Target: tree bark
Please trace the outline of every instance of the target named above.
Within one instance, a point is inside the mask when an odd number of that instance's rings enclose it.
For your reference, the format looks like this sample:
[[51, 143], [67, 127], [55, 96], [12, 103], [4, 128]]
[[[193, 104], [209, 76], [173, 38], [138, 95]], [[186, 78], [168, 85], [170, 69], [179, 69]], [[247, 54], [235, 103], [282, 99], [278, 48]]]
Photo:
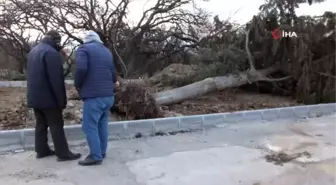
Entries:
[[274, 66], [269, 68], [261, 70], [250, 70], [245, 72], [241, 72], [237, 74], [232, 74], [225, 76], [207, 78], [201, 81], [197, 82], [181, 87], [169, 90], [156, 93], [154, 96], [157, 104], [164, 105], [179, 103], [189, 99], [192, 99], [214, 91], [222, 90], [227, 88], [238, 87], [245, 84], [250, 83], [261, 81], [280, 81], [285, 80], [291, 77], [287, 77], [275, 79], [271, 79], [266, 76], [276, 71], [279, 68]]
[[207, 78], [201, 81], [197, 82], [181, 87], [170, 90], [165, 91], [156, 93], [155, 96], [156, 101], [158, 104], [165, 105], [183, 102], [184, 101], [188, 99], [192, 99], [214, 91], [221, 90], [232, 87], [236, 87], [240, 86], [249, 82], [246, 71], [245, 73], [241, 73], [237, 75], [233, 75], [223, 76], [217, 77]]

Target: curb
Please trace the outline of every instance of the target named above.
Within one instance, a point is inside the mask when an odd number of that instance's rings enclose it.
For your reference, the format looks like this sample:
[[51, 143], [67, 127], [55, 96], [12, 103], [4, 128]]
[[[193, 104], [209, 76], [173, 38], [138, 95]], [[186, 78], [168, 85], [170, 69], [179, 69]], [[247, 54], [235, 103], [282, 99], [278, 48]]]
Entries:
[[[263, 121], [269, 121], [289, 119], [300, 119], [318, 117], [331, 114], [336, 113], [336, 103], [331, 103], [327, 104], [322, 104], [303, 106], [286, 107], [280, 108], [266, 109], [247, 111], [241, 111], [229, 113], [221, 113], [200, 115], [176, 117], [163, 118], [143, 120], [122, 121], [116, 122], [109, 122], [108, 128], [109, 130], [109, 136], [111, 140], [136, 138], [144, 136], [167, 135], [171, 135], [180, 132], [186, 132], [196, 130], [201, 130], [215, 127], [218, 125], [240, 123]], [[22, 150], [32, 148], [34, 145], [34, 128], [26, 128], [28, 129], [12, 130], [6, 130], [0, 131], [0, 151], [5, 151]], [[81, 141], [85, 140], [81, 127], [81, 125], [72, 125], [68, 126], [65, 126], [66, 135], [69, 142]]]

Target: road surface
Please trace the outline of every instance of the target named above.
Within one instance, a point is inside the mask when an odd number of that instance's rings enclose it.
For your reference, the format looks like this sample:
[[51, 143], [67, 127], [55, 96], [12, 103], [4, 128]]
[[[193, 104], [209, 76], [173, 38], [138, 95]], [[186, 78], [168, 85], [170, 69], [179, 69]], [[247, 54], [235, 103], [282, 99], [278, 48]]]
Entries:
[[[317, 118], [295, 121], [288, 121], [284, 120], [270, 123], [224, 124], [216, 128], [206, 131], [180, 134], [172, 136], [165, 136], [130, 140], [110, 141], [108, 157], [101, 166], [86, 167], [78, 166], [76, 161], [59, 163], [52, 157], [37, 161], [33, 152], [29, 151], [13, 154], [0, 155], [0, 184], [9, 185], [105, 185], [109, 184], [122, 185], [271, 185], [335, 185], [335, 126], [335, 115]], [[282, 165], [278, 165], [266, 161], [265, 156], [280, 151], [290, 154], [305, 152], [312, 155], [304, 155]], [[72, 149], [85, 154], [88, 149], [84, 146], [78, 146]]]

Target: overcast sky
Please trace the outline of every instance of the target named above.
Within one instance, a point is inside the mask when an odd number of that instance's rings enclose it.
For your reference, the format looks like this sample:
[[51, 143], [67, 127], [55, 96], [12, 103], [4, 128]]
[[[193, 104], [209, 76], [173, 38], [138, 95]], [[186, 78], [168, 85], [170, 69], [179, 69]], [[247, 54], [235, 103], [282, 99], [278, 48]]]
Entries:
[[[210, 0], [209, 2], [205, 2], [201, 0], [196, 0], [198, 6], [204, 9], [210, 13], [214, 16], [219, 15], [220, 19], [224, 20], [230, 17], [231, 21], [235, 21], [238, 23], [243, 24], [247, 22], [251, 19], [253, 15], [257, 14], [259, 11], [258, 9], [260, 5], [264, 4], [265, 0]], [[320, 15], [327, 11], [336, 11], [336, 0], [327, 0], [322, 3], [316, 3], [311, 6], [306, 3], [301, 4], [299, 9], [296, 10], [298, 15]], [[136, 24], [140, 19], [142, 15], [145, 10], [154, 6], [157, 0], [133, 0], [129, 5], [129, 11], [128, 20]], [[193, 5], [188, 5], [184, 7], [191, 10]], [[83, 37], [84, 33], [80, 33], [80, 37]]]
[[[264, 4], [265, 0], [211, 0], [208, 2], [204, 2], [201, 0], [196, 0], [198, 6], [204, 9], [210, 13], [214, 16], [219, 15], [220, 19], [226, 19], [230, 17], [232, 21], [236, 21], [238, 23], [243, 24], [247, 22], [251, 19], [253, 15], [257, 14], [259, 11], [258, 9], [260, 5]], [[336, 11], [336, 0], [327, 0], [322, 3], [316, 3], [311, 6], [306, 3], [301, 4], [300, 8], [296, 10], [298, 15], [320, 15], [327, 11]], [[128, 19], [135, 23], [139, 21], [142, 16], [143, 11], [153, 6], [158, 0], [133, 0], [129, 5], [129, 12]], [[187, 5], [185, 8], [191, 9], [192, 7], [191, 5]], [[84, 33], [81, 33], [77, 36], [82, 37]], [[64, 40], [65, 38], [61, 39]]]
[[[218, 15], [222, 19], [226, 19], [231, 16], [233, 20], [243, 24], [250, 20], [252, 16], [258, 13], [259, 6], [263, 4], [266, 0], [211, 0], [208, 2], [202, 2], [201, 0], [197, 0], [197, 4], [202, 8], [210, 12], [214, 15]], [[297, 11], [298, 15], [318, 15], [322, 14], [326, 11], [336, 11], [336, 0], [329, 0], [318, 4], [316, 3], [311, 6], [308, 5], [308, 3], [301, 4], [300, 8]], [[134, 0], [130, 5], [130, 14], [131, 12], [130, 18], [135, 21], [139, 20], [142, 14], [143, 10], [154, 5], [157, 0]]]

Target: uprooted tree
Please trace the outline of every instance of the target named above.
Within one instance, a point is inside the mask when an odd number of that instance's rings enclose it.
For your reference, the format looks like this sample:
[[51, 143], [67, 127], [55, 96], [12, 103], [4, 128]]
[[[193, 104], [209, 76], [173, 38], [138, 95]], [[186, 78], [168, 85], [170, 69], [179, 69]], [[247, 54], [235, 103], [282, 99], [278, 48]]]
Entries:
[[[260, 7], [260, 13], [252, 18], [245, 27], [234, 24], [228, 20], [222, 21], [216, 16], [211, 23], [206, 12], [194, 6], [194, 11], [186, 11], [183, 6], [195, 2], [191, 0], [157, 0], [153, 6], [145, 11], [137, 24], [133, 25], [127, 22], [129, 0], [122, 0], [117, 3], [111, 0], [100, 1], [92, 0], [61, 0], [57, 1], [47, 0], [7, 0], [1, 4], [1, 24], [0, 33], [2, 37], [12, 40], [18, 51], [24, 56], [29, 51], [28, 42], [28, 37], [23, 35], [23, 31], [28, 30], [44, 33], [50, 28], [57, 29], [67, 37], [65, 44], [72, 42], [82, 42], [77, 33], [84, 30], [96, 30], [101, 36], [105, 44], [116, 55], [116, 63], [123, 78], [146, 76], [150, 77], [144, 79], [126, 80], [121, 91], [129, 96], [116, 96], [121, 98], [116, 105], [124, 112], [136, 114], [138, 119], [159, 116], [156, 105], [178, 103], [204, 94], [212, 91], [249, 84], [257, 84], [258, 87], [292, 96], [298, 100], [307, 103], [314, 103], [335, 101], [335, 13], [327, 12], [319, 17], [298, 17], [295, 12], [295, 7], [306, 0], [271, 0]], [[156, 72], [173, 63], [196, 64], [200, 71], [182, 79], [171, 78], [167, 81], [178, 82], [183, 87], [155, 93], [149, 93], [147, 86], [152, 86], [162, 82], [163, 76]], [[277, 28], [285, 30], [294, 31], [298, 34], [298, 38], [283, 38], [276, 40], [272, 38], [271, 31]], [[147, 112], [136, 112], [148, 105]]]
[[[222, 76], [215, 76], [175, 89], [156, 93], [154, 96], [158, 104], [169, 104], [182, 102], [182, 101], [200, 96], [211, 91], [240, 86], [249, 83], [261, 82], [262, 81], [271, 82], [273, 89], [277, 89], [294, 96], [298, 99], [307, 103], [325, 102], [334, 101], [335, 85], [335, 14], [327, 12], [322, 16], [315, 19], [304, 17], [296, 17], [293, 7], [297, 4], [292, 4], [283, 9], [281, 4], [274, 4], [274, 7], [268, 4], [261, 7], [262, 11], [259, 15], [254, 17], [248, 26], [245, 41], [240, 39], [234, 49], [230, 49], [232, 41], [226, 46], [220, 47], [219, 51], [211, 55], [219, 57], [213, 60], [221, 60], [221, 63], [217, 67], [226, 62], [235, 62], [239, 64], [235, 66], [234, 74]], [[278, 27], [299, 33], [299, 38], [283, 38], [280, 40], [274, 40], [269, 32]], [[216, 32], [201, 42], [208, 46], [212, 44], [217, 46], [227, 44], [228, 35], [223, 39], [221, 35]], [[248, 63], [248, 70], [244, 72], [236, 72], [240, 67], [244, 69], [244, 63], [247, 59]], [[240, 44], [244, 44], [245, 52], [236, 51]], [[215, 19], [216, 26], [222, 23]], [[297, 25], [293, 26], [290, 25], [294, 20]], [[236, 57], [235, 54], [240, 54], [244, 57]], [[156, 80], [149, 78], [149, 83]], [[281, 10], [277, 15], [276, 8]], [[226, 25], [222, 31], [225, 30], [228, 34]], [[235, 34], [230, 34], [235, 40]], [[249, 51], [251, 46], [254, 51]], [[238, 38], [242, 38], [243, 33], [239, 33], [242, 34]], [[219, 42], [224, 40], [224, 44]], [[224, 74], [228, 71], [223, 70]], [[248, 36], [252, 37], [251, 41]]]

